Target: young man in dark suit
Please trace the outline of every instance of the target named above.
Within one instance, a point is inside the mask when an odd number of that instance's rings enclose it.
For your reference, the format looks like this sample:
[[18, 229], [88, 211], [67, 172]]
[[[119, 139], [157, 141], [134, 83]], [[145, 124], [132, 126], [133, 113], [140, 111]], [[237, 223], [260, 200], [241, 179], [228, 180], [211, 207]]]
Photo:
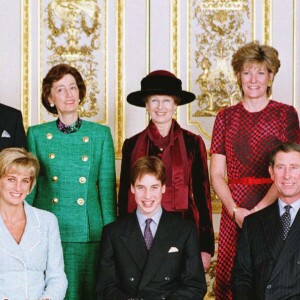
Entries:
[[99, 277], [96, 294], [99, 300], [117, 300], [137, 299], [141, 300], [170, 299], [174, 300], [191, 299], [203, 299], [206, 292], [205, 276], [201, 259], [196, 228], [193, 223], [163, 211], [161, 204], [162, 195], [165, 190], [165, 170], [163, 164], [158, 157], [141, 157], [134, 165], [131, 174], [131, 190], [134, 194], [138, 209], [133, 213], [122, 219], [105, 226], [103, 230], [100, 251]]
[[26, 137], [24, 128], [23, 123], [22, 115], [20, 111], [14, 108], [7, 106], [3, 104], [0, 104], [0, 150], [11, 147], [22, 147], [26, 149], [27, 147]]
[[278, 200], [269, 206], [262, 210], [245, 218], [239, 242], [233, 273], [233, 298], [239, 300], [258, 300], [263, 299], [267, 300], [300, 299], [300, 214], [298, 213], [300, 205], [300, 145], [286, 142], [276, 147], [271, 153], [269, 171], [278, 191]]

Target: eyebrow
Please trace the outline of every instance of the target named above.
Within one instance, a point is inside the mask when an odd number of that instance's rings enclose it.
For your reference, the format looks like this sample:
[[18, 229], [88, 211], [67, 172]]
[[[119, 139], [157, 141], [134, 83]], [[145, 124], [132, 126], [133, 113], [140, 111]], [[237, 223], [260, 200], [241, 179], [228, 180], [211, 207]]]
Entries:
[[288, 166], [286, 167], [291, 166], [295, 166], [300, 167], [300, 164], [294, 163], [286, 164], [282, 163], [278, 163], [274, 165], [276, 166], [274, 167], [281, 166]]

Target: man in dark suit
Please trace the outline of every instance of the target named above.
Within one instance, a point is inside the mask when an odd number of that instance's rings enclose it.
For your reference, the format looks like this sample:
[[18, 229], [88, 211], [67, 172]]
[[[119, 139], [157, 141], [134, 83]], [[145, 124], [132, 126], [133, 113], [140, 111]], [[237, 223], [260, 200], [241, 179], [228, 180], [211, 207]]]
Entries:
[[286, 142], [276, 147], [272, 152], [270, 156], [270, 161], [269, 172], [278, 190], [278, 200], [271, 205], [260, 211], [245, 218], [240, 238], [232, 276], [233, 282], [233, 291], [234, 299], [248, 300], [254, 300], [264, 299], [269, 300], [300, 299], [300, 215], [298, 212], [300, 205], [300, 145]]
[[99, 300], [122, 300], [132, 299], [147, 300], [170, 299], [174, 300], [191, 299], [199, 300], [203, 298], [206, 292], [206, 285], [203, 267], [201, 259], [197, 234], [195, 225], [191, 221], [185, 220], [164, 211], [161, 206], [162, 195], [165, 190], [165, 170], [163, 164], [158, 157], [141, 157], [134, 165], [131, 174], [131, 190], [134, 194], [137, 205], [137, 210], [124, 218], [108, 225], [103, 228], [100, 252], [99, 277], [96, 294]]
[[7, 106], [3, 104], [0, 104], [0, 150], [11, 147], [20, 147], [27, 148], [27, 145], [25, 131], [24, 129], [22, 115], [20, 111], [14, 108]]

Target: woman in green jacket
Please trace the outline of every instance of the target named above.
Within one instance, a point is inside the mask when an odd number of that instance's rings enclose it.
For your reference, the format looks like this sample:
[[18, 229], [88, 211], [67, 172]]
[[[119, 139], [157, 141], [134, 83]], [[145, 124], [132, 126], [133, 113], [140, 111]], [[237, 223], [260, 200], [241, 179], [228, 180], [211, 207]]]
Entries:
[[58, 218], [64, 254], [65, 268], [69, 283], [66, 298], [70, 300], [94, 299], [99, 243], [103, 226], [115, 220], [116, 216], [115, 173], [115, 162], [113, 142], [109, 127], [82, 120], [78, 113], [78, 107], [84, 98], [86, 90], [84, 82], [79, 72], [68, 64], [60, 64], [53, 67], [43, 80], [42, 93], [42, 102], [45, 108], [51, 113], [58, 114], [58, 120], [30, 127], [28, 131], [28, 149], [39, 158], [41, 168], [35, 190], [27, 197], [27, 201], [34, 206], [52, 212]]

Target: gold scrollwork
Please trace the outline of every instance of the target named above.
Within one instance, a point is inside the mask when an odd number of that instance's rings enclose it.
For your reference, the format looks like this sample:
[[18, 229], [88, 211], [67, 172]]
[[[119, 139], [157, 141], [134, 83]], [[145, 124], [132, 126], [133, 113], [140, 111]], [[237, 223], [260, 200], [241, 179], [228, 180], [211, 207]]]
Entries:
[[211, 185], [210, 189], [212, 204], [212, 212], [214, 213], [218, 213], [220, 214], [222, 210], [222, 203], [218, 196], [217, 195], [214, 191]]
[[215, 299], [215, 286], [216, 270], [217, 260], [212, 260], [209, 268], [206, 274], [207, 284], [208, 291], [204, 299], [206, 300]]
[[202, 1], [200, 6], [198, 1], [194, 0], [193, 4], [194, 12], [194, 18], [196, 21], [196, 26], [202, 29], [201, 33], [196, 34], [196, 47], [195, 56], [196, 64], [202, 71], [196, 80], [196, 82], [200, 89], [200, 95], [197, 96], [198, 106], [200, 108], [193, 113], [193, 117], [210, 116], [215, 116], [219, 110], [240, 101], [241, 95], [236, 80], [235, 76], [230, 66], [228, 65], [231, 60], [232, 53], [240, 46], [246, 42], [246, 34], [242, 30], [242, 26], [244, 22], [244, 14], [246, 13], [249, 20], [249, 12], [248, 1], [223, 1], [217, 0], [211, 1]]
[[100, 9], [97, 3], [92, 0], [76, 0], [72, 1], [60, 0], [53, 0], [48, 5], [46, 9], [47, 14], [46, 23], [48, 25], [49, 33], [46, 40], [46, 48], [53, 53], [48, 58], [48, 63], [52, 66], [58, 63], [65, 62], [70, 64], [77, 68], [84, 77], [87, 88], [87, 96], [80, 108], [80, 116], [87, 117], [95, 116], [99, 110], [97, 103], [97, 97], [100, 93], [100, 90], [97, 78], [97, 69], [98, 63], [95, 59], [94, 51], [98, 50], [101, 46], [100, 35]]

